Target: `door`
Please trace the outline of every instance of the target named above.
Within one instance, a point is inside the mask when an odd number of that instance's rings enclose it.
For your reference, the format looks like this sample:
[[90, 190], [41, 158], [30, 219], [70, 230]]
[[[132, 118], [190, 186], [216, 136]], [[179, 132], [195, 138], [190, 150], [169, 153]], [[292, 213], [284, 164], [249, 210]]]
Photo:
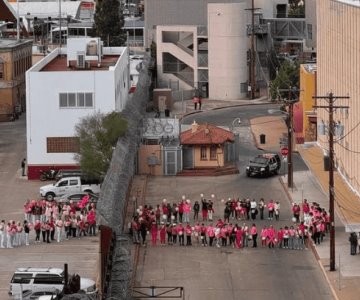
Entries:
[[80, 180], [78, 179], [71, 179], [69, 183], [68, 191], [66, 192], [71, 193], [77, 193], [81, 191]]
[[183, 149], [183, 169], [192, 169], [194, 168], [193, 155], [193, 149], [192, 147], [188, 147], [184, 146]]
[[177, 163], [176, 156], [176, 151], [165, 151], [165, 175], [176, 175], [177, 171], [177, 166], [176, 161]]

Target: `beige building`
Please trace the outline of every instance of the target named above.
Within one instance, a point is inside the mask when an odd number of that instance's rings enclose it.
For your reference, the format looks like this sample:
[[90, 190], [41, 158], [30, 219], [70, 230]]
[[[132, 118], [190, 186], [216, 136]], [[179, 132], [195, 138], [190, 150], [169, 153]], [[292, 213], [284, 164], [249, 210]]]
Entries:
[[[322, 0], [317, 2], [317, 96], [324, 96], [331, 92], [336, 96], [344, 96], [348, 95], [350, 99], [337, 99], [334, 105], [343, 106], [349, 105], [349, 109], [337, 109], [334, 115], [334, 120], [340, 130], [335, 130], [335, 142], [334, 146], [335, 154], [335, 162], [338, 170], [344, 177], [353, 189], [359, 194], [360, 190], [360, 142], [359, 138], [360, 134], [360, 74], [360, 2], [349, 0]], [[323, 121], [326, 125], [328, 121], [329, 113], [324, 109], [318, 109], [318, 124]], [[322, 135], [318, 134], [318, 141], [325, 151], [328, 149], [328, 142], [327, 135]], [[324, 100], [318, 100], [317, 105], [327, 105], [328, 103]]]
[[0, 121], [5, 121], [12, 120], [17, 113], [19, 113], [25, 109], [25, 72], [32, 66], [32, 41], [26, 40], [4, 39], [0, 39]]

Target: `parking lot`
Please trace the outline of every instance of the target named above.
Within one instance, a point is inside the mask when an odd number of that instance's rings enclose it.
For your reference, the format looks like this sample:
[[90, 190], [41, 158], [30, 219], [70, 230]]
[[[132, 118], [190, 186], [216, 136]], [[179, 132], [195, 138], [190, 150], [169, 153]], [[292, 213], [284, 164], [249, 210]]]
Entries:
[[[97, 268], [97, 261], [99, 249], [98, 237], [88, 237], [49, 244], [43, 243], [34, 244], [34, 232], [30, 232], [30, 246], [22, 246], [11, 249], [0, 249], [0, 299], [11, 299], [8, 294], [10, 280], [16, 268], [21, 267], [54, 267], [63, 268], [65, 263], [68, 264], [70, 274], [75, 273], [96, 280]], [[14, 220], [22, 222], [24, 218], [23, 211], [24, 202], [28, 199], [39, 199], [39, 187], [47, 183], [46, 182], [34, 181], [28, 181], [26, 177], [21, 176], [21, 160], [26, 157], [26, 142], [25, 115], [23, 114], [20, 119], [14, 122], [0, 123], [0, 188], [1, 192], [0, 197], [0, 219], [5, 221]]]

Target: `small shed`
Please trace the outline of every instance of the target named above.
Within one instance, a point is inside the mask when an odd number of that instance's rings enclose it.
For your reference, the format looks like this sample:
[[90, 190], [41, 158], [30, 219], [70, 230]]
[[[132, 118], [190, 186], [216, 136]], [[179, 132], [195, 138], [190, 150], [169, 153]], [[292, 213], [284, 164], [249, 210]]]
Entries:
[[210, 168], [220, 168], [224, 167], [227, 161], [226, 157], [228, 157], [227, 152], [229, 148], [227, 145], [235, 143], [235, 136], [231, 131], [209, 124], [198, 124], [194, 121], [190, 128], [180, 134], [180, 143], [183, 147], [183, 169]]

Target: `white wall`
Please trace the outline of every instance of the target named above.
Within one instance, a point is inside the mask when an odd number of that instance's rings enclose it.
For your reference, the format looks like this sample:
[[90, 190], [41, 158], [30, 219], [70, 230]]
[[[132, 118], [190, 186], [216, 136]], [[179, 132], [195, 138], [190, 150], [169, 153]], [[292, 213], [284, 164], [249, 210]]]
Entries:
[[[98, 71], [54, 72], [33, 72], [29, 71], [27, 75], [27, 144], [28, 164], [74, 164], [73, 153], [46, 153], [46, 137], [70, 137], [74, 136], [74, 127], [80, 118], [98, 111], [107, 113], [115, 110], [114, 87], [114, 72]], [[59, 92], [94, 92], [94, 108], [59, 108]]]
[[246, 26], [245, 27], [247, 10], [245, 3], [234, 3], [230, 4], [208, 4], [208, 41], [209, 81], [209, 98], [218, 100], [239, 99], [246, 96], [246, 92], [242, 93], [240, 89], [240, 84], [247, 81], [248, 68], [246, 58], [247, 45]]
[[127, 102], [129, 97], [130, 81], [130, 74], [129, 57], [129, 53], [127, 48], [125, 48], [120, 58], [114, 67], [110, 67], [110, 70], [114, 72], [115, 82], [114, 84], [115, 88], [114, 92], [115, 102], [115, 110], [119, 111], [123, 110]]

